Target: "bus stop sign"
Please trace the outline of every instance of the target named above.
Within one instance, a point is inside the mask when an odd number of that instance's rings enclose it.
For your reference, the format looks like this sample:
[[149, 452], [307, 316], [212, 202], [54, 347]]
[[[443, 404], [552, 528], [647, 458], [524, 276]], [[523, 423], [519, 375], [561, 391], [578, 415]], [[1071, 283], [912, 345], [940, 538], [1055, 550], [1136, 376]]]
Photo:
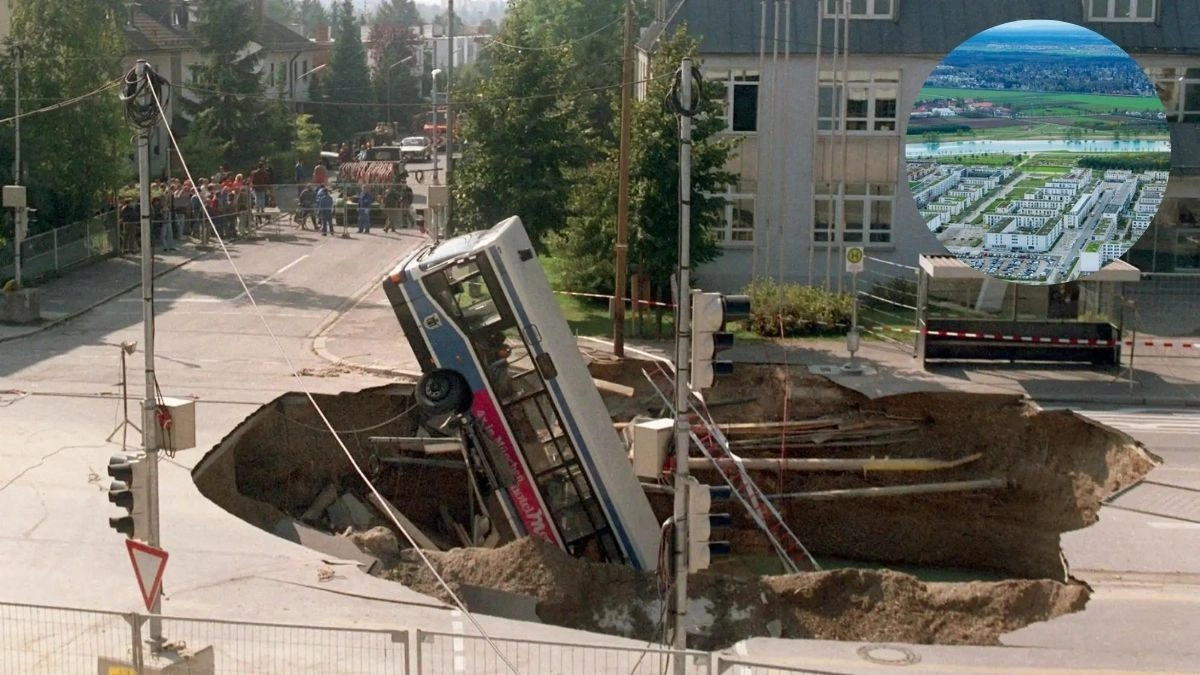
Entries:
[[846, 273], [860, 273], [864, 271], [864, 249], [861, 247], [850, 247], [846, 249]]

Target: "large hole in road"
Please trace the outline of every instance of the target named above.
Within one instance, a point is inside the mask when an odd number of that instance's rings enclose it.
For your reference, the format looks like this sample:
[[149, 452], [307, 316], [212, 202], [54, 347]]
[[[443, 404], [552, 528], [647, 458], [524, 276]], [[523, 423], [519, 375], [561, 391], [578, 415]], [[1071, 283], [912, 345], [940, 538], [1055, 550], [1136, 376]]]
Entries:
[[[709, 396], [714, 417], [726, 426], [742, 458], [912, 459], [960, 463], [927, 471], [866, 470], [782, 472], [776, 468], [751, 472], [765, 493], [822, 493], [824, 497], [777, 500], [788, 523], [821, 564], [823, 571], [781, 575], [766, 540], [737, 504], [730, 538], [736, 555], [691, 578], [692, 645], [713, 650], [753, 636], [982, 645], [995, 644], [1002, 633], [1084, 608], [1090, 591], [1071, 577], [1059, 545], [1060, 534], [1095, 523], [1102, 498], [1146, 475], [1158, 460], [1126, 435], [1065, 411], [1042, 411], [1016, 397], [949, 392], [908, 394], [871, 400], [800, 370], [739, 365], [737, 380], [723, 379]], [[492, 547], [462, 547], [463, 533], [470, 530], [470, 496], [460, 454], [420, 463], [390, 461], [368, 438], [439, 433], [413, 406], [412, 385], [396, 384], [315, 399], [384, 496], [441, 550], [428, 556], [453, 587], [477, 586], [533, 596], [542, 622], [648, 640], [662, 637], [666, 587], [655, 573], [575, 559], [554, 547], [527, 538]], [[193, 474], [201, 493], [233, 514], [265, 530], [334, 554], [361, 554], [371, 572], [445, 600], [444, 593], [386, 521], [305, 396], [290, 392], [253, 413], [206, 456]], [[635, 361], [600, 360], [591, 364], [594, 376], [635, 388], [634, 396], [606, 396], [615, 423], [660, 412], [658, 402]], [[652, 491], [650, 501], [660, 521], [670, 515], [671, 497]], [[872, 497], [870, 488], [909, 486], [916, 493]], [[933, 485], [985, 485], [956, 492], [920, 492]], [[719, 483], [716, 471], [695, 471], [701, 482]], [[783, 434], [780, 421], [805, 421]]]

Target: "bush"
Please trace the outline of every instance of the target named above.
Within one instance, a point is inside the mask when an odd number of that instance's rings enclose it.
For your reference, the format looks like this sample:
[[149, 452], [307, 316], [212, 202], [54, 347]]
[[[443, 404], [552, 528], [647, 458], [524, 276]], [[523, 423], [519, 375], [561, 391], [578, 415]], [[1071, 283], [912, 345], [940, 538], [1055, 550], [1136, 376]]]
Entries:
[[782, 337], [793, 337], [824, 334], [842, 331], [850, 326], [853, 300], [850, 294], [833, 292], [820, 288], [798, 284], [779, 284], [772, 280], [760, 279], [747, 286], [746, 291], [751, 300], [751, 316], [745, 323], [746, 329], [767, 337], [780, 337], [782, 323]]

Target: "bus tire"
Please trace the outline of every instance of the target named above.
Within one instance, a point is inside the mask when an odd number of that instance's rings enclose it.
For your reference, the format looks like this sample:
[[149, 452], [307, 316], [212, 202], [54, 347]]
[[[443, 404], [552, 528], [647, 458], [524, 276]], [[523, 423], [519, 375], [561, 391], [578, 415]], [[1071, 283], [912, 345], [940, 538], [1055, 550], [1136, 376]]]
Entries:
[[458, 372], [447, 369], [438, 369], [425, 374], [418, 381], [415, 394], [417, 402], [428, 414], [462, 413], [469, 409], [471, 400], [469, 388], [464, 378]]

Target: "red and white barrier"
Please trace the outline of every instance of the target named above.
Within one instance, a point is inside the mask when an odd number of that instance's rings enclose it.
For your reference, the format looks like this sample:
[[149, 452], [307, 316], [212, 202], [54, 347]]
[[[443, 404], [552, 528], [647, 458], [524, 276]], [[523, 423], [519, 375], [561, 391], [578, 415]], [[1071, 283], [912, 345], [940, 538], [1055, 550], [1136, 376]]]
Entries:
[[1135, 345], [1148, 347], [1183, 348], [1200, 348], [1200, 343], [1172, 340], [1110, 340], [1090, 338], [1075, 338], [1009, 335], [986, 333], [921, 329], [907, 327], [877, 326], [869, 330], [957, 338], [995, 340], [1043, 344], [1058, 344], [1100, 346]]

